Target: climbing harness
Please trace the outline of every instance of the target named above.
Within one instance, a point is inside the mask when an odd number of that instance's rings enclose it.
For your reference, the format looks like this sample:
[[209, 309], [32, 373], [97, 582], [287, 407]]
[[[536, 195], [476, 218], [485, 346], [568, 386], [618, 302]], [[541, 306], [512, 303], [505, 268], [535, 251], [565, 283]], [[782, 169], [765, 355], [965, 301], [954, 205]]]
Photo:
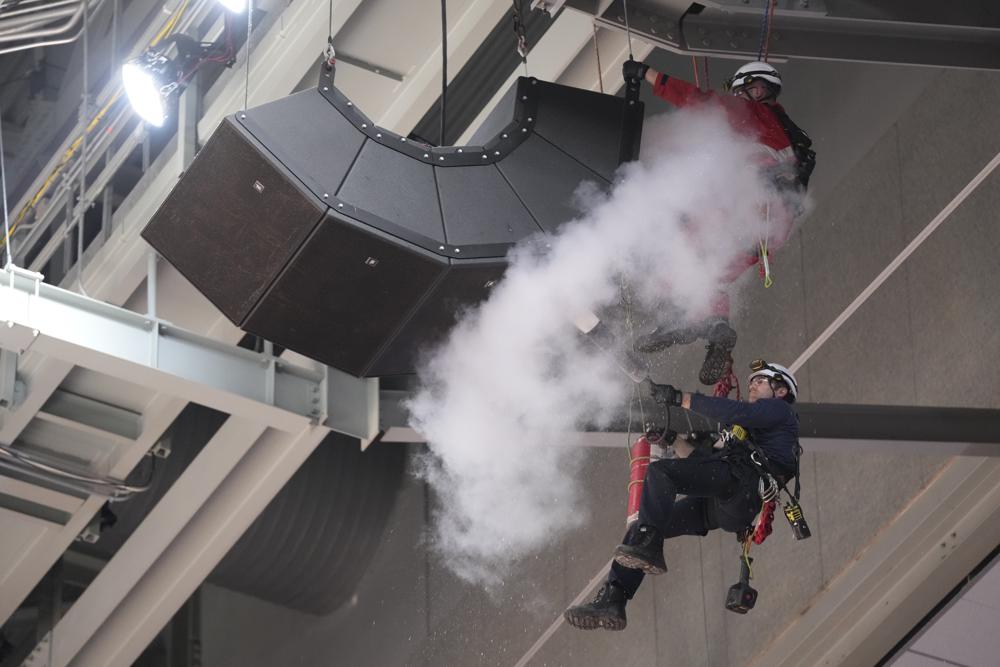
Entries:
[[754, 468], [758, 476], [757, 493], [761, 501], [761, 508], [749, 526], [737, 535], [741, 548], [741, 570], [740, 581], [729, 588], [725, 605], [728, 610], [744, 614], [754, 607], [758, 593], [748, 583], [752, 577], [750, 552], [751, 544], [761, 545], [772, 532], [772, 526], [780, 491], [784, 491], [789, 496], [782, 509], [797, 541], [811, 536], [798, 501], [800, 492], [799, 477], [799, 462], [802, 446], [797, 446], [795, 454], [795, 494], [790, 492], [761, 450], [754, 444], [745, 428], [734, 424], [730, 429], [724, 431], [721, 438], [727, 448], [742, 443], [751, 451], [747, 459]]
[[784, 130], [789, 139], [793, 152], [796, 158], [796, 174], [798, 187], [803, 190], [807, 188], [811, 174], [815, 167], [816, 155], [815, 151], [811, 149], [812, 141], [808, 134], [796, 125], [780, 107], [774, 106], [772, 111]]

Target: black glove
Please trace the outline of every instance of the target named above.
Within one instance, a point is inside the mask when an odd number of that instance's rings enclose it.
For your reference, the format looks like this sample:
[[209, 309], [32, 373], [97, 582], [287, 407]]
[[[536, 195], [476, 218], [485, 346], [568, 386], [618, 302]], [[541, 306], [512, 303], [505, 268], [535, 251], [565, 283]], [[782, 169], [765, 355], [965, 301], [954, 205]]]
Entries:
[[682, 402], [683, 392], [668, 384], [659, 384], [654, 382], [650, 382], [651, 388], [651, 394], [655, 402], [664, 406], [675, 406], [680, 407]]
[[640, 80], [644, 79], [649, 67], [648, 65], [643, 62], [636, 61], [631, 58], [623, 63], [622, 71], [623, 77], [626, 80], [633, 79]]

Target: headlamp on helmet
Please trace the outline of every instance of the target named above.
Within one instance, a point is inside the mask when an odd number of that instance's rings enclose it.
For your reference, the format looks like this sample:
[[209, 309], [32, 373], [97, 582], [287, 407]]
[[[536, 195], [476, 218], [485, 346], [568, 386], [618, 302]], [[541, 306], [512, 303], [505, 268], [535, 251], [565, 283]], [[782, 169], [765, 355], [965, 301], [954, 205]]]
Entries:
[[750, 368], [752, 372], [747, 381], [752, 382], [756, 377], [763, 376], [782, 383], [788, 388], [790, 398], [790, 402], [794, 402], [797, 398], [797, 383], [792, 373], [786, 367], [779, 364], [773, 364], [761, 359], [755, 359], [750, 364]]
[[780, 92], [782, 85], [781, 76], [775, 68], [767, 63], [759, 61], [755, 61], [746, 64], [739, 68], [724, 84], [725, 90], [730, 93], [757, 80], [763, 80], [773, 88], [775, 96]]

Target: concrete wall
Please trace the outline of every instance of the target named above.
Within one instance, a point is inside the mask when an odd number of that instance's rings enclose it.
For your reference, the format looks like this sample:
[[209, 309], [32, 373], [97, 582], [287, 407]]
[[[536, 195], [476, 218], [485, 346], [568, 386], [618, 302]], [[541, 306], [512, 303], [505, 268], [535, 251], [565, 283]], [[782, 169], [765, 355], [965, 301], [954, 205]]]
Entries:
[[[742, 335], [735, 356], [741, 369], [755, 355], [790, 363], [1000, 149], [1000, 78], [996, 74], [863, 66], [837, 63], [792, 63], [786, 67], [787, 109], [815, 138], [819, 159], [815, 188], [818, 207], [777, 258], [775, 287], [764, 291], [752, 275], [743, 280], [737, 326]], [[390, 533], [359, 587], [355, 603], [324, 619], [298, 614], [209, 586], [204, 595], [204, 659], [210, 667], [276, 665], [514, 665], [607, 562], [622, 533], [627, 459], [623, 449], [566, 452], [586, 457], [590, 523], [523, 564], [495, 598], [458, 582], [420, 546], [429, 500], [422, 485], [410, 479], [390, 524]], [[814, 537], [796, 543], [780, 516], [768, 543], [756, 549], [755, 586], [761, 592], [756, 610], [743, 617], [723, 610], [724, 591], [737, 579], [738, 545], [731, 533], [673, 540], [667, 547], [668, 575], [648, 580], [628, 609], [630, 626], [622, 633], [584, 632], [560, 626], [528, 665], [744, 665], [806, 607], [947, 462], [939, 457], [807, 452], [803, 461], [803, 504]], [[803, 401], [1000, 407], [1000, 332], [996, 326], [1000, 303], [1000, 227], [997, 223], [1000, 185], [997, 175], [989, 179], [799, 372]], [[693, 388], [700, 347], [694, 346], [659, 367], [665, 378]], [[661, 66], [686, 64], [691, 60], [660, 56]], [[729, 65], [713, 62], [716, 73]]]

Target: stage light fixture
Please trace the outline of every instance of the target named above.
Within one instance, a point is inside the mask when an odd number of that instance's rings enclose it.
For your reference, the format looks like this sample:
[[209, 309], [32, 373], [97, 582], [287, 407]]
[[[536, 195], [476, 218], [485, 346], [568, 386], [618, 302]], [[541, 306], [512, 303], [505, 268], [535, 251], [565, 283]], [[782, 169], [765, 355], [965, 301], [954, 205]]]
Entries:
[[157, 127], [163, 126], [168, 114], [168, 99], [180, 86], [177, 79], [177, 68], [165, 54], [148, 52], [125, 63], [122, 69], [122, 81], [127, 96], [135, 112], [146, 122]]

